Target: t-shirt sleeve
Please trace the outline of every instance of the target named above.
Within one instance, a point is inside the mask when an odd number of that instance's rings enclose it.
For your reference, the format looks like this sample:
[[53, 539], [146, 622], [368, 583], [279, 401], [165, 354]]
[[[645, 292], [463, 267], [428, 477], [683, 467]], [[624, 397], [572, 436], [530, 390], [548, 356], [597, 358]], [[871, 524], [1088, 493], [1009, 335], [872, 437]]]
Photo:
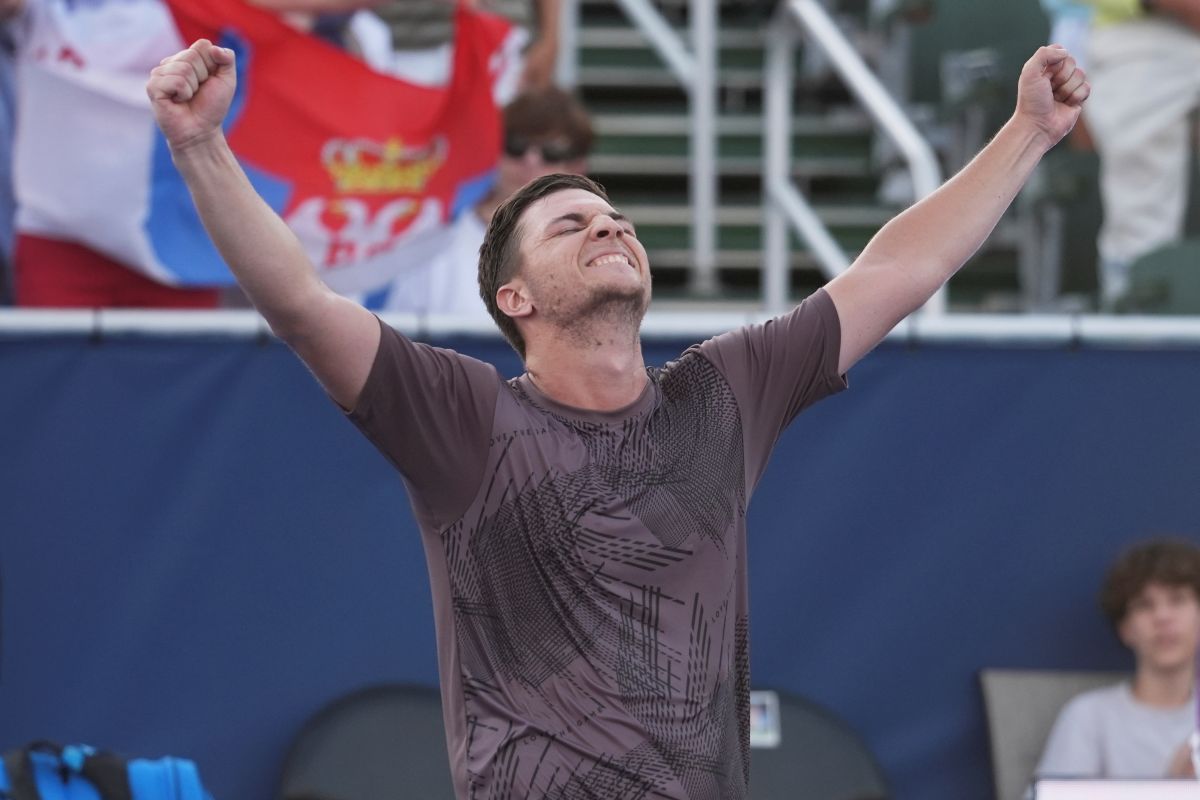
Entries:
[[380, 321], [381, 334], [379, 346], [367, 381], [355, 407], [347, 416], [400, 472], [408, 485], [415, 512], [437, 528], [456, 520], [473, 499], [486, 465], [488, 441], [501, 379], [494, 367], [450, 350], [413, 342]]
[[788, 424], [804, 409], [821, 399], [846, 387], [846, 380], [837, 372], [841, 333], [836, 308], [823, 288], [802, 302], [790, 312], [762, 324], [745, 327], [713, 338], [699, 345], [699, 352], [721, 372], [732, 388], [740, 409], [746, 449], [746, 468], [750, 487], [756, 483], [775, 443]]
[[1057, 718], [1045, 745], [1035, 776], [1039, 778], [1048, 777], [1101, 777], [1103, 769], [1100, 742], [1100, 722], [1095, 713], [1094, 705], [1089, 702], [1086, 694], [1074, 698], [1065, 705]]

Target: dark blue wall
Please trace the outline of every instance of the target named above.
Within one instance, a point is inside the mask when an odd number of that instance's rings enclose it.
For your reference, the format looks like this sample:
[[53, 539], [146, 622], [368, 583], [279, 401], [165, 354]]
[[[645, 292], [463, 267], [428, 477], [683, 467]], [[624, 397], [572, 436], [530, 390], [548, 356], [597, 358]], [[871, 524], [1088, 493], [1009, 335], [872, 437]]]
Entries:
[[[133, 754], [194, 756], [218, 798], [268, 798], [292, 733], [311, 712], [340, 693], [380, 681], [434, 682], [436, 664], [424, 558], [399, 480], [281, 345], [221, 340], [110, 339], [0, 339], [0, 559], [3, 624], [0, 659], [0, 748], [38, 737], [87, 741]], [[977, 672], [985, 666], [1119, 668], [1127, 662], [1095, 610], [1094, 593], [1106, 563], [1131, 539], [1157, 532], [1200, 532], [1200, 350], [1140, 351], [887, 346], [852, 372], [852, 389], [804, 413], [782, 441], [751, 508], [753, 683], [805, 694], [843, 715], [877, 751], [901, 800], [959, 800], [990, 797], [990, 771]], [[466, 340], [452, 344], [515, 373], [517, 361], [500, 342]], [[661, 364], [684, 345], [648, 345], [647, 361]]]

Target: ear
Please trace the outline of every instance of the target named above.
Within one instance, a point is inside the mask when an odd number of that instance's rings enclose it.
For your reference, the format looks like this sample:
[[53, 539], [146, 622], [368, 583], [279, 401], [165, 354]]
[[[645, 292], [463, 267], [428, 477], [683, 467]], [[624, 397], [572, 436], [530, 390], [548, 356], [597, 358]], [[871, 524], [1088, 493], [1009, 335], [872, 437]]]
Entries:
[[529, 295], [527, 286], [517, 278], [500, 287], [497, 291], [497, 305], [499, 311], [514, 319], [529, 316], [534, 310], [532, 300]]

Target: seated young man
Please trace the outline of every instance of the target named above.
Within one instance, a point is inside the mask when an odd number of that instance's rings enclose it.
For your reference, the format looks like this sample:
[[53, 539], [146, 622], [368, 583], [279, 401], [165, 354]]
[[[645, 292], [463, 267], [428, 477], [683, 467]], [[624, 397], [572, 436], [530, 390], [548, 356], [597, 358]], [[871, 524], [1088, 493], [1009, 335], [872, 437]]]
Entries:
[[1086, 692], [1072, 699], [1060, 713], [1047, 743], [1037, 773], [1038, 777], [1152, 778], [1191, 775], [1188, 741], [1196, 722], [1195, 700], [1196, 654], [1200, 639], [1200, 548], [1180, 540], [1156, 540], [1131, 548], [1111, 568], [1100, 595], [1101, 606], [1122, 642], [1134, 652], [1136, 670], [1132, 681]]

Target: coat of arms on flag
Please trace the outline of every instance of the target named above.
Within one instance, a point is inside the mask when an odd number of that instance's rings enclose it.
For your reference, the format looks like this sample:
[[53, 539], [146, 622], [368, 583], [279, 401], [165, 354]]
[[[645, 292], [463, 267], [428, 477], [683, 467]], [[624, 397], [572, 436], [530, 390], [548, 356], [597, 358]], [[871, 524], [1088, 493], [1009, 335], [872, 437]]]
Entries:
[[330, 44], [295, 31], [272, 14], [235, 0], [33, 0], [21, 34], [21, 86], [41, 96], [21, 107], [16, 179], [21, 207], [18, 226], [29, 232], [79, 241], [164, 283], [186, 286], [230, 284], [233, 280], [206, 235], [151, 114], [143, 89], [150, 69], [163, 57], [202, 37], [234, 49], [238, 57], [238, 91], [225, 124], [226, 137], [258, 192], [297, 234], [324, 280], [338, 292], [370, 291], [444, 246], [450, 221], [481, 198], [490, 186], [501, 140], [500, 117], [492, 96], [496, 59], [511, 31], [507, 21], [459, 7], [451, 78], [444, 87], [420, 87], [377, 72]]

